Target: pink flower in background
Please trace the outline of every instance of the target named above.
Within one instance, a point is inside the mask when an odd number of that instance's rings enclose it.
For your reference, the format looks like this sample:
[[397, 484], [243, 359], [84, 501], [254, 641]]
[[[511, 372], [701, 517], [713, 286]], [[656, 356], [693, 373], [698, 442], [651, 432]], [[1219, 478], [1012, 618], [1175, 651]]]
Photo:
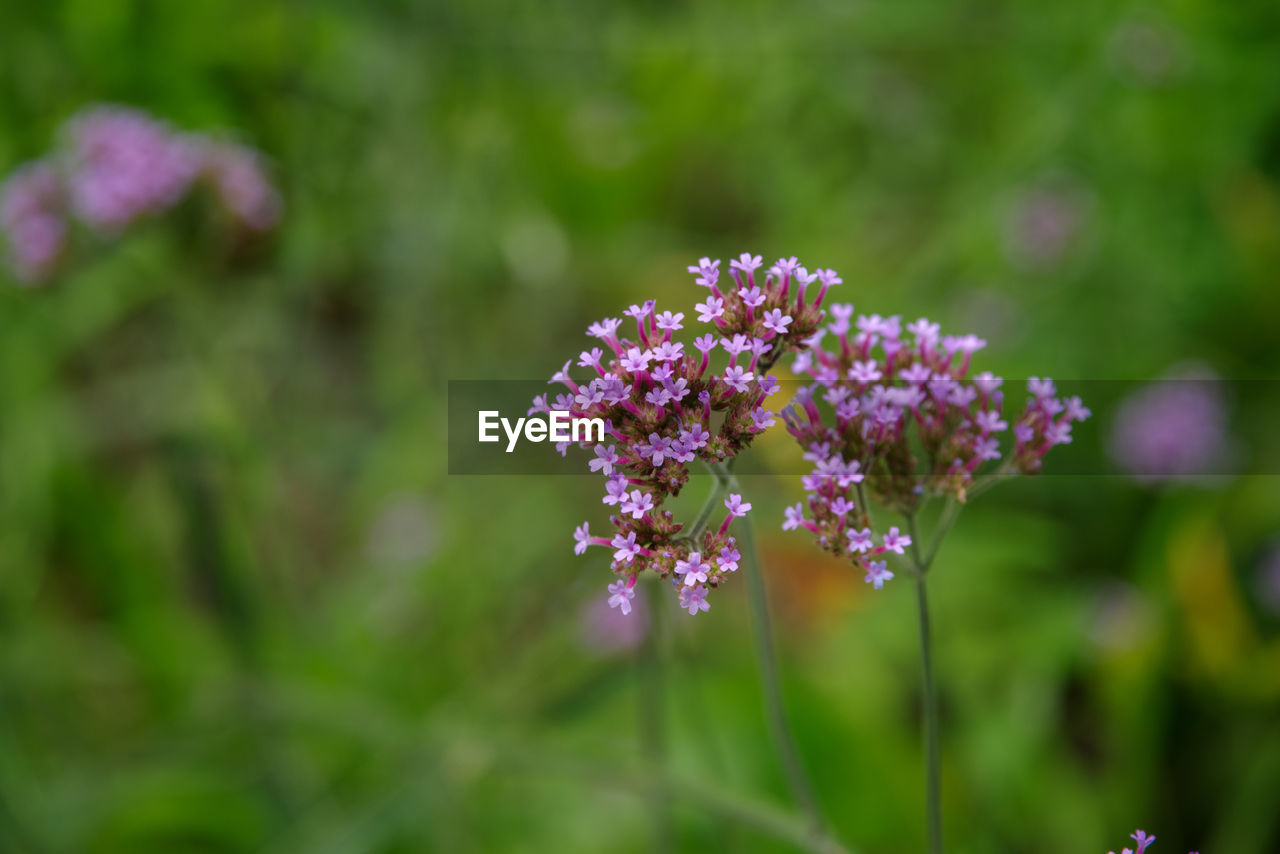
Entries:
[[264, 231], [276, 226], [281, 214], [282, 203], [279, 193], [267, 178], [260, 153], [239, 144], [220, 142], [206, 143], [203, 155], [203, 168], [212, 181], [221, 200], [231, 214], [246, 227], [255, 231]]
[[136, 109], [113, 106], [99, 106], [81, 113], [69, 122], [70, 146], [70, 171], [68, 183], [73, 210], [80, 219], [92, 227], [106, 231], [119, 231], [141, 217], [168, 209], [180, 201], [201, 171], [200, 147], [196, 139], [175, 133], [169, 126]]
[[62, 184], [53, 165], [44, 161], [36, 161], [16, 169], [0, 189], [0, 227], [9, 237], [9, 263], [17, 275], [25, 281], [36, 281], [47, 276], [56, 265], [66, 244], [65, 199]]
[[0, 202], [0, 226], [7, 236], [9, 265], [20, 278], [34, 283], [51, 277], [67, 253], [70, 226], [77, 221], [101, 236], [116, 237], [142, 219], [165, 213], [206, 183], [238, 225], [250, 231], [265, 231], [278, 223], [282, 208], [281, 197], [269, 180], [261, 155], [248, 147], [198, 134], [181, 132], [135, 108], [100, 104], [84, 109], [64, 124], [60, 147], [46, 157], [16, 169], [5, 184]]
[[1006, 254], [1013, 265], [1026, 269], [1043, 269], [1058, 266], [1078, 244], [1089, 222], [1092, 206], [1092, 195], [1069, 179], [1053, 176], [1042, 180], [1018, 194], [1008, 209], [1004, 225], [1004, 241]]
[[[610, 592], [607, 597], [591, 596], [583, 605], [578, 615], [579, 635], [587, 652], [598, 655], [605, 655], [634, 649], [642, 643], [649, 629], [648, 607], [644, 597], [634, 595], [634, 590], [627, 590], [625, 579], [609, 585]], [[625, 599], [628, 607], [624, 613], [619, 596]]]
[[1205, 367], [1192, 367], [1175, 372], [1169, 378], [1152, 383], [1128, 396], [1117, 409], [1109, 442], [1109, 453], [1119, 467], [1142, 481], [1163, 481], [1207, 473], [1226, 461], [1228, 440], [1223, 403], [1216, 375]]

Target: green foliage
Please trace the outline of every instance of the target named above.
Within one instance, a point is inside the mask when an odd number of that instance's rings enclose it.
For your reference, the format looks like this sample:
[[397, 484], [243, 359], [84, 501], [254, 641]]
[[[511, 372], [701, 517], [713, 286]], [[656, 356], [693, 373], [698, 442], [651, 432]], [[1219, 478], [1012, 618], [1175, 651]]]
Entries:
[[[458, 3], [51, 1], [0, 9], [0, 168], [40, 155], [65, 117], [90, 101], [130, 102], [188, 128], [229, 128], [270, 155], [287, 204], [280, 233], [247, 251], [232, 251], [212, 224], [185, 217], [151, 224], [41, 289], [0, 286], [0, 852], [192, 852], [642, 851], [663, 838], [640, 769], [645, 663], [584, 640], [583, 616], [609, 580], [603, 557], [570, 554], [572, 526], [602, 509], [587, 478], [448, 477], [444, 452], [446, 380], [549, 376], [589, 322], [648, 294], [688, 312], [696, 294], [683, 267], [702, 254], [792, 254], [843, 274], [838, 297], [868, 312], [930, 317], [989, 339], [984, 365], [1009, 377], [1142, 378], [1192, 358], [1236, 378], [1276, 376], [1280, 246], [1280, 16], [1274, 3], [1194, 0], [1120, 9], [1104, 3]], [[966, 510], [938, 558], [933, 589], [943, 717], [945, 824], [954, 851], [1103, 852], [1139, 824], [1161, 836], [1160, 850], [1259, 854], [1280, 849], [1280, 625], [1258, 594], [1257, 566], [1280, 529], [1280, 492], [1273, 477], [1147, 489], [1116, 476], [1049, 476], [1000, 487]], [[774, 529], [798, 483], [746, 476], [769, 570], [787, 699], [804, 755], [838, 835], [857, 851], [924, 850], [915, 634], [909, 586], [870, 595], [838, 565]], [[785, 805], [784, 775], [769, 747], [742, 592], [729, 589], [697, 620], [661, 614], [667, 750], [675, 776]], [[679, 850], [792, 851], [685, 794], [672, 805], [670, 836]], [[1018, 244], [1017, 213], [1038, 188], [1060, 201], [1073, 223], [1058, 249]], [[1267, 437], [1273, 420], [1237, 427]]]

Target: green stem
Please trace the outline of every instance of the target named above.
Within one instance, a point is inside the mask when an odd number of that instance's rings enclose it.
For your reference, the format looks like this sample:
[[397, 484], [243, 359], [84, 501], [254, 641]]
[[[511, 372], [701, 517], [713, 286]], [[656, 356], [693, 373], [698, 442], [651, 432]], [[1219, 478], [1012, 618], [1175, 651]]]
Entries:
[[701, 539], [708, 521], [718, 502], [719, 498], [726, 488], [727, 482], [719, 473], [712, 471], [716, 476], [711, 492], [689, 529], [688, 536], [696, 550], [701, 544]]
[[658, 784], [650, 794], [653, 817], [653, 846], [655, 851], [673, 851], [673, 832], [668, 801], [661, 791], [667, 772], [666, 707], [665, 677], [661, 646], [661, 601], [655, 590], [647, 589], [646, 600], [649, 624], [639, 658], [641, 674], [638, 714], [640, 744], [643, 752], [654, 765]]
[[925, 741], [926, 787], [926, 813], [930, 854], [943, 854], [941, 814], [941, 778], [940, 733], [936, 682], [933, 664], [933, 640], [926, 586], [927, 573], [943, 537], [954, 520], [957, 511], [951, 509], [959, 503], [952, 501], [948, 505], [931, 548], [922, 556], [919, 534], [914, 514], [908, 514], [907, 521], [917, 571], [915, 576], [922, 668], [922, 713]]
[[932, 656], [932, 637], [926, 589], [926, 575], [922, 572], [916, 578], [916, 589], [920, 631], [922, 663], [923, 716], [925, 735], [926, 767], [926, 807], [930, 854], [942, 854], [943, 848], [941, 822], [940, 759], [939, 726], [936, 685], [934, 676]]
[[793, 797], [807, 816], [811, 831], [816, 836], [823, 834], [824, 824], [814, 790], [807, 776], [788, 722], [780, 688], [777, 663], [768, 609], [767, 593], [754, 541], [753, 527], [749, 519], [743, 518], [739, 523], [747, 576], [747, 591], [757, 658], [764, 690], [766, 712], [773, 742], [782, 762]]

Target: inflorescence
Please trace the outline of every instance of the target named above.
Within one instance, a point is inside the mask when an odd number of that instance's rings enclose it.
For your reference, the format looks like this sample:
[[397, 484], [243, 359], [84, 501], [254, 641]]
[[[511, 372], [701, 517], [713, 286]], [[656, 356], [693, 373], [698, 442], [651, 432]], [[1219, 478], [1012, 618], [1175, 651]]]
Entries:
[[[783, 530], [803, 528], [814, 534], [821, 549], [850, 558], [877, 590], [893, 576], [885, 561], [870, 559], [890, 551], [900, 555], [913, 541], [896, 526], [878, 534], [873, 529], [867, 498], [908, 516], [933, 495], [949, 495], [962, 502], [980, 466], [1005, 457], [1004, 472], [1035, 473], [1050, 447], [1071, 442], [1071, 425], [1090, 416], [1078, 397], [1058, 398], [1053, 381], [1034, 377], [1028, 381], [1030, 396], [1022, 413], [1012, 420], [1012, 447], [1002, 453], [1000, 436], [1011, 431], [1004, 412], [1003, 380], [986, 371], [969, 378], [971, 357], [987, 343], [975, 335], [941, 336], [938, 324], [921, 319], [902, 328], [900, 317], [860, 316], [854, 322], [852, 305], [831, 305], [831, 321], [811, 338], [809, 348], [797, 356], [792, 370], [813, 379], [780, 414], [814, 469], [801, 480], [809, 499], [786, 509]], [[828, 331], [837, 342], [829, 351], [821, 343]]]
[[0, 226], [8, 237], [8, 263], [17, 276], [28, 282], [41, 282], [54, 274], [67, 253], [73, 223], [82, 224], [97, 236], [115, 237], [140, 220], [172, 209], [202, 184], [209, 186], [234, 220], [249, 231], [264, 231], [276, 225], [281, 207], [279, 195], [267, 178], [261, 156], [251, 148], [201, 134], [183, 133], [135, 108], [95, 105], [70, 118], [62, 130], [63, 145], [47, 156], [17, 168], [0, 189]]
[[[720, 525], [710, 527], [704, 513], [691, 524], [678, 522], [662, 503], [679, 493], [689, 478], [689, 464], [700, 459], [719, 472], [776, 419], [763, 403], [780, 385], [767, 371], [786, 352], [797, 349], [818, 330], [823, 318], [821, 303], [829, 287], [842, 281], [832, 269], [809, 272], [793, 257], [779, 260], [760, 278], [761, 257], [744, 254], [729, 264], [731, 282], [721, 282], [720, 261], [704, 258], [689, 270], [709, 293], [696, 307], [697, 319], [711, 330], [694, 339], [692, 351], [672, 336], [684, 328], [684, 313], [658, 312], [653, 300], [631, 306], [626, 313], [633, 324], [611, 317], [589, 326], [588, 335], [604, 343], [581, 353], [576, 366], [596, 372], [590, 382], [580, 383], [570, 377], [571, 360], [550, 380], [568, 389], [551, 400], [539, 395], [529, 413], [566, 410], [576, 417], [603, 418], [607, 425], [606, 441], [595, 444], [589, 467], [607, 479], [603, 503], [617, 510], [609, 519], [612, 536], [593, 536], [586, 521], [574, 531], [575, 554], [595, 545], [613, 549], [612, 568], [618, 579], [608, 587], [610, 605], [629, 614], [638, 576], [647, 569], [678, 587], [680, 605], [694, 615], [709, 608], [706, 595], [737, 570], [741, 556], [729, 531], [732, 521], [752, 509], [737, 493], [723, 501], [727, 513]], [[728, 366], [712, 368], [713, 354], [722, 349], [728, 356]]]

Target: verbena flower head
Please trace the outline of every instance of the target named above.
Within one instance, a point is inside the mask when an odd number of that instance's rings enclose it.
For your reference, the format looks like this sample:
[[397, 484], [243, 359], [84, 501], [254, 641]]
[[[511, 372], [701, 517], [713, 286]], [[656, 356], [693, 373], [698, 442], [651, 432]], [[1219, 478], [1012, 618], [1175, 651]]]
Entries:
[[[602, 418], [608, 426], [605, 442], [595, 444], [588, 468], [607, 478], [602, 503], [614, 509], [609, 536], [592, 536], [586, 523], [575, 530], [575, 552], [581, 554], [593, 545], [611, 549], [613, 571], [622, 579], [609, 586], [610, 602], [623, 611], [631, 604], [630, 593], [640, 573], [651, 572], [679, 587], [679, 604], [693, 615], [709, 609], [708, 595], [737, 570], [740, 555], [730, 529], [733, 520], [750, 512], [751, 504], [735, 493], [726, 498], [721, 523], [693, 527], [676, 519], [663, 503], [682, 490], [697, 459], [715, 466], [729, 462], [775, 421], [764, 403], [780, 384], [765, 372], [787, 351], [796, 349], [817, 330], [823, 316], [820, 303], [829, 287], [841, 280], [827, 269], [811, 275], [793, 258], [783, 259], [761, 276], [759, 256], [744, 255], [731, 263], [729, 277], [721, 277], [720, 261], [704, 258], [688, 269], [709, 294], [697, 308], [700, 325], [690, 347], [673, 336], [685, 328], [686, 313], [659, 310], [653, 300], [628, 307], [624, 319], [610, 318], [591, 324], [586, 333], [596, 341], [551, 378], [564, 391], [538, 397], [529, 412], [568, 411], [575, 417]], [[574, 380], [569, 368], [575, 364], [591, 376]], [[568, 443], [557, 446], [564, 455]]]
[[1029, 379], [1025, 406], [1017, 416], [1006, 415], [1003, 380], [987, 372], [970, 375], [972, 357], [987, 343], [974, 335], [941, 335], [939, 326], [923, 318], [904, 327], [899, 316], [862, 315], [854, 319], [852, 305], [830, 305], [831, 321], [809, 340], [809, 348], [797, 356], [792, 370], [812, 380], [781, 413], [790, 433], [800, 443], [813, 470], [801, 480], [808, 500], [785, 510], [784, 530], [807, 529], [825, 551], [847, 557], [867, 573], [866, 581], [878, 589], [892, 577], [885, 562], [869, 560], [886, 552], [904, 554], [912, 539], [896, 527], [874, 532], [867, 498], [909, 515], [930, 496], [948, 494], [962, 501], [978, 470], [1001, 459], [1007, 471], [1036, 472], [1049, 448], [1071, 442], [1071, 424], [1090, 415], [1078, 398], [1059, 399], [1051, 379]]

